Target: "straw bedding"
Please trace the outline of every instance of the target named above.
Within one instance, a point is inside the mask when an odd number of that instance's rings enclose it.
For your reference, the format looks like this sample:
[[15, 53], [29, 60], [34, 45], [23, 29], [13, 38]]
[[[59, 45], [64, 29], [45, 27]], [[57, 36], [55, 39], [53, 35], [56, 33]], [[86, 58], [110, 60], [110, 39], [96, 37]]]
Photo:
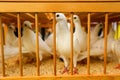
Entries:
[[[31, 53], [30, 54], [28, 53], [29, 54], [24, 54], [23, 57], [23, 70], [24, 76], [32, 76], [36, 75], [36, 64], [35, 55]], [[13, 57], [6, 60], [5, 60], [6, 76], [19, 76], [19, 66], [18, 55], [17, 55]], [[53, 75], [53, 58], [51, 56], [47, 56], [49, 57], [44, 58], [40, 65], [40, 75]], [[103, 74], [103, 63], [104, 61], [97, 58], [91, 58], [90, 69], [91, 74]], [[107, 74], [120, 74], [120, 70], [114, 68], [117, 64], [118, 63], [117, 60], [109, 60], [107, 63]], [[87, 74], [87, 61], [86, 59], [80, 62], [79, 61], [77, 66], [78, 68], [79, 74]], [[59, 59], [57, 59], [57, 73], [58, 75], [62, 75], [61, 72], [62, 72], [62, 71], [64, 67], [64, 63]], [[1, 64], [0, 65], [0, 75], [2, 75], [2, 71]], [[68, 75], [66, 74], [62, 74], [65, 75]]]

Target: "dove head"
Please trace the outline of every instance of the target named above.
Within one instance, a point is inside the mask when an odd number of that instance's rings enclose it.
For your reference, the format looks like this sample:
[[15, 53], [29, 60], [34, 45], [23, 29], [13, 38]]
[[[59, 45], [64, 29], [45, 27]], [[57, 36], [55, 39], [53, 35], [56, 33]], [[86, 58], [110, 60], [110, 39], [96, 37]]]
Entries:
[[58, 22], [59, 21], [66, 20], [66, 18], [64, 14], [62, 13], [56, 13], [55, 17], [56, 15], [56, 21]]
[[27, 28], [32, 29], [32, 23], [29, 21], [24, 21], [23, 24], [23, 28], [26, 27]]
[[8, 27], [10, 29], [15, 31], [16, 30], [14, 25], [13, 24], [9, 24]]
[[76, 22], [80, 22], [79, 16], [75, 15], [73, 15], [73, 19], [74, 23]]

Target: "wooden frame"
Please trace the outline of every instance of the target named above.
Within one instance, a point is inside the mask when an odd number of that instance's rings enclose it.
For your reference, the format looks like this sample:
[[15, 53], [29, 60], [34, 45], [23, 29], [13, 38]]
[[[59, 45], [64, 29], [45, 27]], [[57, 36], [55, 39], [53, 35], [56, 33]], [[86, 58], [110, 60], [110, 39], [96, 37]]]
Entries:
[[50, 2], [48, 1], [53, 2], [62, 2], [60, 1], [65, 2], [78, 2], [76, 1], [81, 2], [94, 2], [92, 1], [99, 2], [116, 2], [120, 0], [2, 0], [0, 1], [7, 2], [32, 2], [30, 1], [35, 2], [43, 2], [41, 1], [46, 2]]
[[83, 80], [119, 80], [120, 78], [120, 76], [118, 75], [93, 75], [95, 76], [91, 75], [83, 75], [79, 76], [81, 75], [77, 76], [73, 75], [74, 76], [69, 75], [71, 76], [46, 76], [48, 77], [44, 76], [36, 76], [22, 77], [11, 77], [1, 78], [1, 80], [52, 80], [56, 79], [57, 80], [80, 80], [78, 79]]
[[72, 2], [74, 3], [70, 2], [62, 2], [64, 3], [60, 2], [0, 2], [0, 12], [120, 12], [120, 2]]
[[[1, 0], [0, 5], [0, 13], [9, 12], [120, 12], [120, 1], [118, 0], [83, 0], [56, 0], [58, 1], [52, 0], [17, 0], [19, 1], [13, 0]], [[53, 75], [51, 76], [35, 76], [27, 77], [22, 76], [22, 73], [21, 74], [22, 77], [0, 77], [0, 80], [37, 80], [41, 79], [42, 80], [46, 79], [50, 80], [52, 79], [65, 80], [63, 79], [70, 80], [75, 80], [80, 79], [87, 80], [91, 79], [90, 80], [94, 79], [95, 80], [99, 80], [103, 79], [108, 80], [113, 79], [111, 80], [116, 80], [120, 79], [120, 75], [109, 75], [105, 74], [97, 75], [89, 75], [90, 74], [89, 69], [88, 70], [88, 75], [80, 75], [76, 76], [77, 75], [70, 76], [72, 75], [64, 76], [56, 76], [56, 67], [54, 70], [54, 77]], [[56, 53], [54, 49], [54, 64], [56, 60]], [[36, 16], [36, 27], [38, 26], [37, 21], [37, 13]], [[89, 23], [88, 25], [90, 28], [90, 20], [87, 22]], [[55, 30], [54, 35], [54, 40], [55, 42], [55, 35], [56, 37]], [[91, 62], [89, 60], [89, 55], [88, 57], [88, 63]], [[106, 22], [105, 26], [107, 27], [108, 25]], [[89, 65], [91, 64], [88, 64], [88, 69], [90, 67]], [[54, 47], [56, 48], [55, 43], [54, 43]], [[90, 15], [88, 16], [89, 18], [87, 19], [90, 19]], [[105, 37], [105, 44], [106, 43], [106, 39]], [[37, 52], [39, 52], [38, 49], [37, 50], [36, 48]], [[107, 21], [107, 18], [104, 20]], [[105, 55], [103, 56], [106, 57], [106, 53]], [[88, 52], [90, 51], [88, 48]], [[106, 60], [105, 58], [105, 62], [106, 64]], [[105, 16], [108, 17], [108, 16], [109, 15]], [[38, 33], [35, 34], [38, 35]], [[90, 46], [89, 43], [88, 46]], [[104, 73], [106, 73], [105, 70]], [[53, 27], [55, 26], [54, 24]], [[36, 29], [38, 32], [37, 28]], [[90, 42], [89, 40], [88, 43]], [[38, 46], [37, 44], [36, 47]], [[20, 54], [21, 56], [21, 51]], [[72, 22], [71, 24], [73, 24]], [[106, 48], [106, 44], [105, 45]], [[105, 53], [107, 52], [105, 51]], [[39, 71], [38, 74], [39, 75]], [[55, 21], [54, 22], [55, 24]], [[22, 63], [21, 64], [22, 66]], [[106, 70], [106, 67], [105, 68]]]

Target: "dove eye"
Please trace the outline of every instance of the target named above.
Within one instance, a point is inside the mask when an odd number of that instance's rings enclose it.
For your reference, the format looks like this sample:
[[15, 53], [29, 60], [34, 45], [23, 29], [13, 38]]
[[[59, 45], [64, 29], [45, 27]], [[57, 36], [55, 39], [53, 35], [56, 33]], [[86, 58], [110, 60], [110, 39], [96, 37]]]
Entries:
[[23, 25], [27, 27], [27, 24], [25, 24]]
[[77, 17], [74, 17], [74, 19], [77, 19]]
[[59, 14], [55, 15], [58, 17], [59, 17]]
[[12, 27], [8, 27], [11, 29], [12, 29]]

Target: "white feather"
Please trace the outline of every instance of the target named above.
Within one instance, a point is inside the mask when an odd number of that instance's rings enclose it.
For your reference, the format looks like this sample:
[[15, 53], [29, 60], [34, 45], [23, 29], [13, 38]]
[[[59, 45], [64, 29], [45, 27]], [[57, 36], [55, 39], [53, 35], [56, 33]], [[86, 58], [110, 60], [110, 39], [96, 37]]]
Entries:
[[[6, 40], [5, 41], [6, 45], [4, 45], [4, 58], [7, 59], [16, 55], [19, 53], [18, 40], [19, 39], [15, 36], [14, 32], [15, 28], [15, 25], [14, 27], [11, 23], [8, 27], [8, 30], [6, 36]], [[22, 53], [29, 53], [29, 51], [27, 51], [23, 46], [22, 48]], [[1, 54], [0, 57], [1, 59]], [[0, 48], [0, 50], [1, 50], [1, 49]]]
[[[32, 52], [36, 52], [36, 35], [32, 30], [28, 29], [31, 28], [31, 23], [28, 21], [24, 21], [23, 26], [23, 34], [22, 41], [24, 46], [27, 50]], [[52, 53], [51, 52], [51, 50], [46, 43], [42, 40], [40, 36], [38, 36], [39, 40], [39, 52], [40, 60], [42, 60], [42, 54]]]
[[[103, 37], [99, 37], [98, 34], [101, 28], [103, 28], [102, 24], [100, 23], [98, 23], [93, 29], [90, 34], [90, 45], [92, 46], [95, 42], [101, 38]], [[102, 35], [101, 34], [101, 36], [102, 36]]]
[[60, 13], [56, 13], [56, 22], [57, 20], [56, 27], [56, 43], [57, 47], [56, 45], [57, 49], [58, 53], [59, 53], [61, 58], [63, 59], [65, 66], [66, 67], [68, 67], [70, 54], [70, 32], [68, 28], [66, 17], [65, 18], [64, 14]]
[[[90, 51], [90, 56], [93, 56], [98, 57], [103, 56], [104, 52], [104, 38], [102, 38], [98, 40], [91, 46]], [[111, 50], [112, 44], [110, 44], [114, 42], [113, 32], [112, 27], [108, 35], [107, 40], [107, 55], [108, 57], [112, 57], [113, 54], [111, 54], [112, 50], [112, 48]], [[87, 58], [88, 52], [86, 51], [85, 50], [79, 58], [79, 60], [81, 60], [85, 58]]]
[[87, 34], [83, 29], [81, 25], [81, 22], [79, 16], [75, 15], [73, 15], [73, 20], [75, 27], [74, 40], [74, 44], [73, 42], [74, 46], [74, 57], [73, 58], [74, 62], [74, 66], [75, 68], [77, 64], [77, 60], [78, 56], [82, 53], [81, 52], [86, 50], [87, 46]]
[[[20, 48], [7, 45], [4, 45], [4, 58], [7, 59], [16, 55], [19, 53], [19, 49]], [[24, 48], [22, 46], [22, 53], [29, 53], [29, 51], [28, 51]], [[1, 54], [0, 57], [1, 59]], [[1, 49], [0, 48], [0, 50], [1, 50]]]
[[8, 27], [8, 30], [6, 36], [6, 40], [5, 41], [6, 45], [13, 46], [15, 47], [16, 46], [17, 48], [18, 44], [18, 39], [15, 35], [14, 33], [15, 27], [15, 25], [14, 27], [11, 23]]

